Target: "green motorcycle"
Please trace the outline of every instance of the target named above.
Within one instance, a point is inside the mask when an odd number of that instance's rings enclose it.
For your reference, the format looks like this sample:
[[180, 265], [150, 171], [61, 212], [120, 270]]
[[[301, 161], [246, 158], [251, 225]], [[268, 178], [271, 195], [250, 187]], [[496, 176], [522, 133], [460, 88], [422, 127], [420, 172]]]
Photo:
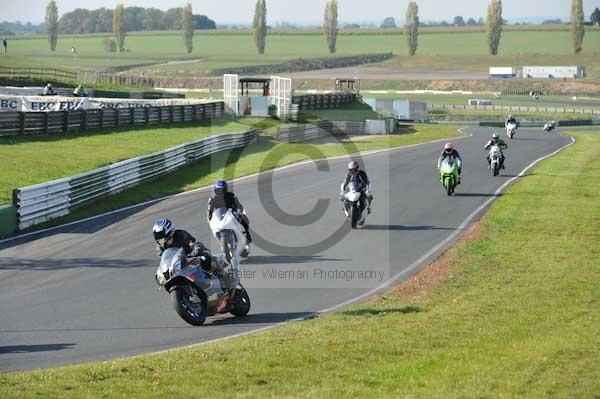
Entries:
[[448, 196], [452, 196], [458, 183], [459, 179], [459, 160], [452, 156], [450, 157], [445, 157], [439, 165], [440, 181], [446, 192]]

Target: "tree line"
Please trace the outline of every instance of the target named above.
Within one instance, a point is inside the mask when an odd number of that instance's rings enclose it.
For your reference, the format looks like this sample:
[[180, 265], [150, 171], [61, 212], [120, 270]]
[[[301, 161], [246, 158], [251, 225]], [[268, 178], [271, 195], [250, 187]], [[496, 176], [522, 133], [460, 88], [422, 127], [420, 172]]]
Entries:
[[[171, 30], [177, 30], [181, 29], [181, 16], [182, 8], [172, 8], [165, 11], [153, 8], [131, 7], [125, 7], [123, 16], [125, 25], [128, 31]], [[58, 22], [60, 34], [74, 34], [105, 33], [112, 32], [113, 10], [104, 8], [94, 10], [80, 9], [76, 9], [61, 16]], [[216, 22], [203, 15], [193, 15], [193, 22], [195, 29], [216, 29]]]
[[[150, 8], [116, 6], [115, 10], [102, 9], [92, 10], [77, 9], [58, 18], [58, 11], [55, 1], [51, 0], [46, 9], [45, 28], [48, 35], [50, 50], [55, 51], [58, 33], [87, 33], [114, 32], [116, 43], [106, 43], [108, 48], [123, 51], [126, 33], [132, 30], [182, 30], [184, 46], [188, 53], [192, 52], [194, 29], [216, 29], [216, 24], [205, 16], [192, 14], [191, 2], [182, 8], [174, 8], [166, 11]], [[489, 0], [486, 22], [486, 35], [489, 54], [498, 55], [503, 28], [506, 23], [502, 16], [502, 0]], [[329, 52], [333, 54], [337, 51], [338, 21], [338, 0], [326, 0], [323, 23], [323, 33]], [[415, 55], [417, 51], [419, 27], [423, 25], [419, 20], [417, 3], [411, 0], [406, 8], [404, 29], [409, 56]], [[259, 54], [265, 54], [268, 30], [266, 0], [257, 0], [253, 22], [254, 40]], [[582, 0], [571, 0], [571, 28], [573, 53], [577, 54], [581, 52], [585, 29], [585, 25]], [[476, 21], [471, 17], [466, 23], [460, 15], [454, 18], [454, 25], [460, 26], [478, 24], [483, 21]], [[590, 18], [592, 24], [598, 26], [600, 22], [600, 10], [596, 8]], [[395, 27], [395, 18], [389, 17], [384, 22], [385, 27]]]
[[[489, 0], [486, 22], [486, 35], [489, 54], [496, 56], [499, 51], [503, 28], [506, 23], [502, 16], [502, 0]], [[330, 54], [336, 53], [337, 36], [339, 31], [338, 24], [338, 5], [337, 0], [327, 0], [325, 6], [323, 28], [323, 34]], [[404, 31], [407, 43], [408, 55], [413, 56], [417, 53], [419, 28], [422, 24], [419, 20], [417, 2], [409, 1], [406, 11], [405, 18]], [[571, 9], [571, 27], [573, 52], [577, 54], [581, 52], [584, 34], [584, 18], [582, 0], [572, 0]], [[267, 33], [267, 29], [262, 29], [266, 24], [266, 0], [257, 0], [253, 26], [256, 44], [260, 54], [264, 54]], [[454, 18], [454, 25], [461, 26], [479, 24], [472, 18], [466, 22], [460, 15]], [[395, 20], [392, 16], [384, 20], [383, 28], [396, 28]], [[600, 18], [600, 10], [596, 9], [591, 17], [592, 24]], [[260, 27], [257, 21], [261, 21]]]

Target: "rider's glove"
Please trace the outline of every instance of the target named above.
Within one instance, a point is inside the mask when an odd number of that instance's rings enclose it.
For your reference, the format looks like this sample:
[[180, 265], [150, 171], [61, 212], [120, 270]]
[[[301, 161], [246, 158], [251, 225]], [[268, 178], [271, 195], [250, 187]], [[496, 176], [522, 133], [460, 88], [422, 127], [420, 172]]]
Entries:
[[156, 250], [159, 257], [162, 257], [163, 250], [162, 249], [160, 246], [161, 245], [156, 245]]

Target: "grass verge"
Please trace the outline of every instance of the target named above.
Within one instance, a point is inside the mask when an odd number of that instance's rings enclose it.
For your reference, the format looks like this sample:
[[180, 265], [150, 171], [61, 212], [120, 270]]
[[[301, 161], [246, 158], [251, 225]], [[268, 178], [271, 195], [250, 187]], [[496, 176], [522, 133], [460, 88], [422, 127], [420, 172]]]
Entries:
[[[233, 397], [444, 397], [596, 397], [600, 391], [600, 315], [597, 310], [600, 302], [600, 260], [598, 242], [600, 235], [600, 135], [596, 132], [577, 132], [578, 143], [537, 167], [495, 203], [483, 221], [478, 237], [451, 250], [454, 256], [449, 277], [439, 289], [427, 295], [401, 296], [389, 295], [383, 299], [309, 321], [288, 325], [265, 333], [163, 354], [47, 370], [0, 375], [2, 398], [71, 397], [157, 397], [174, 396]], [[236, 376], [232, 378], [216, 378], [201, 386], [189, 383], [203, 375]]]
[[2, 173], [0, 173], [0, 204], [12, 203], [12, 189], [49, 181], [83, 172], [137, 156], [150, 153], [219, 133], [241, 131], [248, 127], [227, 119], [214, 119], [211, 124], [181, 124], [151, 128], [143, 127], [126, 130], [107, 130], [62, 134], [8, 137], [0, 137], [0, 159], [2, 159]]

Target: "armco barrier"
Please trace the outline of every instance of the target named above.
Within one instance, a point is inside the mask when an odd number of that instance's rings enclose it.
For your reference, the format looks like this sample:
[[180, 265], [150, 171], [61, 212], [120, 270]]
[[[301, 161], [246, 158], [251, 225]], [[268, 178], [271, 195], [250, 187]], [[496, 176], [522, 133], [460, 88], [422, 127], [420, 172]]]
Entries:
[[354, 103], [358, 98], [356, 94], [352, 92], [335, 92], [337, 93], [319, 94], [311, 94], [292, 97], [292, 104], [297, 106], [298, 110], [315, 109], [324, 109], [335, 108]]
[[[577, 119], [573, 120], [560, 120], [556, 121], [558, 127], [562, 127], [574, 126], [585, 126], [600, 125], [600, 120], [590, 120]], [[518, 127], [528, 128], [531, 127], [542, 127], [549, 121], [545, 120], [526, 120], [518, 123]], [[505, 122], [495, 121], [482, 121], [477, 124], [483, 127], [488, 127], [505, 128]], [[456, 123], [461, 123], [460, 121], [456, 121]]]
[[190, 105], [179, 105], [155, 107], [97, 109], [70, 111], [44, 112], [0, 112], [0, 136], [58, 133], [65, 133], [71, 130], [88, 130], [98, 128], [115, 128], [164, 123], [176, 123], [207, 120], [224, 115], [224, 104], [222, 101], [209, 103]]
[[104, 196], [111, 195], [142, 182], [170, 172], [175, 169], [204, 157], [221, 151], [244, 147], [253, 141], [257, 137], [256, 130], [250, 130], [245, 132], [217, 135], [181, 145], [156, 153], [131, 159], [74, 176], [36, 185], [15, 189], [13, 193], [13, 200], [18, 216], [18, 226], [21, 230], [57, 217], [68, 215], [73, 208]]
[[520, 112], [547, 113], [564, 114], [564, 113], [579, 114], [600, 115], [600, 109], [587, 107], [547, 106], [536, 106], [514, 105], [476, 105], [454, 104], [427, 104], [427, 110], [476, 110], [497, 111]]
[[329, 136], [332, 136], [348, 134], [352, 135], [357, 134], [363, 134], [365, 130], [365, 122], [323, 121], [318, 123], [308, 124], [289, 125], [278, 127], [277, 138], [279, 141], [292, 142], [303, 142]]
[[1, 237], [13, 234], [17, 229], [17, 211], [15, 207], [10, 205], [0, 205], [0, 237]]

